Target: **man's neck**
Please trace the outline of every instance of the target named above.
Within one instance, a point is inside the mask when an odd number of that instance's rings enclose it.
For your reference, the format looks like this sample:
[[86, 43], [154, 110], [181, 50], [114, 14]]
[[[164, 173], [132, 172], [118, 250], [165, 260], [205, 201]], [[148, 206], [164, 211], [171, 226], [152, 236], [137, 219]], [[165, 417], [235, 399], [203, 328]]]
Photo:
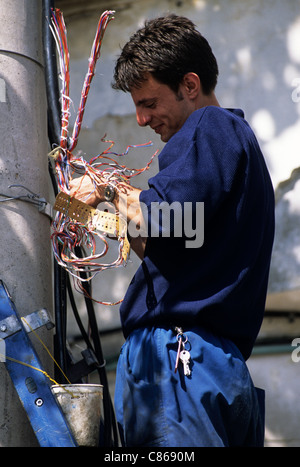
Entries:
[[197, 109], [199, 109], [208, 106], [215, 106], [220, 107], [220, 105], [218, 101], [214, 92], [212, 92], [212, 93], [208, 95], [204, 95], [202, 94], [197, 104]]

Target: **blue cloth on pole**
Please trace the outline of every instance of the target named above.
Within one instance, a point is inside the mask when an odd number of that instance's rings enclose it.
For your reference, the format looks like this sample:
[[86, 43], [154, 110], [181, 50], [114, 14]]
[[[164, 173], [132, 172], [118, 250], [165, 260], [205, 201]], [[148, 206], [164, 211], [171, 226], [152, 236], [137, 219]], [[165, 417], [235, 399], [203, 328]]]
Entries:
[[190, 366], [191, 376], [183, 375], [183, 368], [180, 363], [176, 374], [174, 370], [178, 345], [174, 331], [162, 328], [147, 328], [135, 330], [130, 334], [122, 348], [118, 363], [115, 393], [115, 411], [121, 434], [125, 446], [194, 447], [256, 447], [263, 446], [264, 432], [264, 414], [263, 391], [258, 393], [252, 381], [243, 357], [238, 349], [230, 340], [216, 336], [202, 328], [198, 327], [193, 329], [184, 330], [184, 335], [189, 338], [186, 347], [191, 356]]

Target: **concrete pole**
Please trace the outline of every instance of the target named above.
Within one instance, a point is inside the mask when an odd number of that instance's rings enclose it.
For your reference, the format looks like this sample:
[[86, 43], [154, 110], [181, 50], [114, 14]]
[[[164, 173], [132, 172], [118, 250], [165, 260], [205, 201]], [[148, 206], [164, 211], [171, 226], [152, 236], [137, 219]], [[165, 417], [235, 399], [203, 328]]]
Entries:
[[[47, 111], [42, 51], [42, 0], [0, 0], [0, 174], [0, 193], [10, 195], [28, 194], [22, 187], [9, 188], [9, 185], [18, 184], [24, 186], [49, 201], [50, 192], [47, 159]], [[0, 233], [1, 247], [0, 278], [6, 285], [21, 317], [44, 307], [52, 314], [52, 272], [50, 240], [50, 220], [32, 204], [18, 200], [0, 203]], [[0, 363], [0, 446], [7, 447], [37, 446], [37, 442], [25, 412], [3, 363]], [[33, 335], [31, 339], [35, 346], [47, 371], [49, 371], [49, 358], [36, 343], [38, 339]], [[47, 346], [51, 349], [52, 336], [49, 331], [42, 330], [38, 333]]]

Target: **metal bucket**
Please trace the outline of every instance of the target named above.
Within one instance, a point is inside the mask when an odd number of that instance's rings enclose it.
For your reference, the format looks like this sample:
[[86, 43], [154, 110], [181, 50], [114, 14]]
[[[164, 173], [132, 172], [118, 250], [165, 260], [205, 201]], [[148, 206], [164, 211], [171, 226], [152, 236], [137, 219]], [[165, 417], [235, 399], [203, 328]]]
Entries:
[[97, 447], [99, 444], [99, 433], [102, 408], [103, 386], [96, 384], [65, 384], [63, 385], [55, 385], [51, 387], [52, 391], [56, 398], [65, 416], [69, 426], [79, 446], [92, 447]]

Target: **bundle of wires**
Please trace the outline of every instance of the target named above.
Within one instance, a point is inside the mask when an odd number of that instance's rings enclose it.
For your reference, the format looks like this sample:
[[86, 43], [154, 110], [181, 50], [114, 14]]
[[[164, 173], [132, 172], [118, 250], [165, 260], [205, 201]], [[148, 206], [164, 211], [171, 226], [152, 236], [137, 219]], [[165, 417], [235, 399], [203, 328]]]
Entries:
[[[92, 182], [95, 191], [99, 185], [112, 185], [116, 190], [124, 192], [130, 183], [131, 178], [147, 170], [157, 152], [153, 154], [147, 165], [141, 169], [130, 169], [116, 161], [115, 157], [126, 156], [130, 149], [142, 146], [151, 146], [151, 142], [141, 145], [131, 145], [127, 147], [125, 152], [121, 154], [111, 152], [115, 142], [102, 140], [110, 145], [106, 150], [94, 157], [88, 163], [83, 157], [74, 156], [73, 152], [77, 144], [87, 99], [92, 79], [95, 73], [96, 63], [99, 57], [102, 41], [107, 25], [113, 18], [114, 11], [105, 11], [100, 17], [90, 55], [88, 70], [83, 85], [78, 111], [71, 138], [69, 138], [70, 96], [70, 78], [69, 55], [66, 28], [62, 12], [56, 8], [52, 13], [52, 21], [51, 28], [56, 44], [58, 52], [61, 84], [61, 124], [60, 145], [49, 154], [54, 158], [58, 187], [60, 191], [70, 194], [69, 182], [74, 175], [88, 176]], [[52, 244], [55, 258], [59, 264], [73, 276], [76, 289], [85, 294], [86, 288], [82, 286], [82, 282], [91, 280], [101, 271], [119, 266], [126, 265], [122, 251], [124, 244], [124, 234], [119, 236], [118, 258], [111, 262], [101, 262], [108, 250], [108, 244], [106, 234], [96, 230], [90, 225], [85, 225], [73, 220], [58, 211], [52, 224]], [[77, 247], [81, 247], [90, 251], [84, 257], [76, 255]], [[114, 305], [122, 301], [112, 302], [94, 300], [98, 303], [106, 305]], [[102, 248], [100, 248], [96, 238], [102, 242]]]

